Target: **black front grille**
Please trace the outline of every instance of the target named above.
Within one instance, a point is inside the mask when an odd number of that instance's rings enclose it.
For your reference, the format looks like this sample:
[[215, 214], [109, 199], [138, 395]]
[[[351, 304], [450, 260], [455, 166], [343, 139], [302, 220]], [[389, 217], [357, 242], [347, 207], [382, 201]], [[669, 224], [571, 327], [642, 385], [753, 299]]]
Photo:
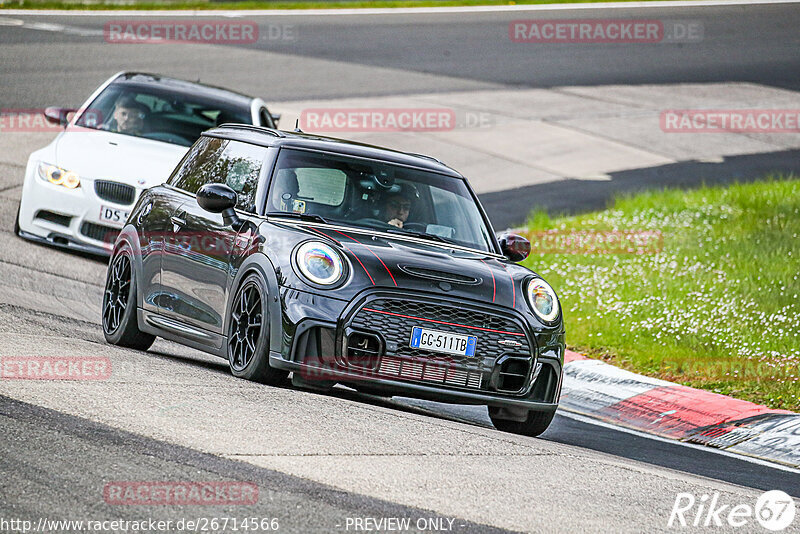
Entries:
[[42, 210], [37, 212], [35, 218], [47, 221], [61, 226], [67, 227], [71, 224], [72, 217], [59, 214], [46, 210]]
[[[533, 361], [529, 342], [520, 323], [506, 314], [475, 309], [462, 305], [455, 306], [427, 300], [384, 298], [377, 298], [366, 303], [353, 315], [347, 326], [356, 331], [379, 333], [385, 343], [385, 351], [378, 366], [378, 373], [400, 379], [427, 382], [433, 381], [452, 386], [470, 389], [497, 389], [489, 379], [498, 359], [512, 354], [522, 361]], [[444, 354], [410, 347], [412, 329], [416, 326], [446, 332], [476, 336], [478, 340], [474, 357]]]
[[105, 226], [86, 221], [81, 224], [80, 232], [87, 237], [110, 244], [114, 243], [119, 233], [118, 229]]
[[133, 203], [135, 199], [136, 191], [134, 187], [116, 182], [99, 180], [95, 182], [95, 192], [100, 198], [108, 201], [124, 205], [129, 205]]

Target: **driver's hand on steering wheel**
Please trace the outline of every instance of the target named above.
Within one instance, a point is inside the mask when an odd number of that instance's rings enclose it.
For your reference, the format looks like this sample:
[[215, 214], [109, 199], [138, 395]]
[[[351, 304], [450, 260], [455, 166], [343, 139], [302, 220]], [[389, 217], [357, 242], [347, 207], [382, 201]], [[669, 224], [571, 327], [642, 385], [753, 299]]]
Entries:
[[398, 228], [403, 228], [403, 222], [400, 218], [395, 218], [389, 221], [388, 220], [388, 224], [392, 225]]

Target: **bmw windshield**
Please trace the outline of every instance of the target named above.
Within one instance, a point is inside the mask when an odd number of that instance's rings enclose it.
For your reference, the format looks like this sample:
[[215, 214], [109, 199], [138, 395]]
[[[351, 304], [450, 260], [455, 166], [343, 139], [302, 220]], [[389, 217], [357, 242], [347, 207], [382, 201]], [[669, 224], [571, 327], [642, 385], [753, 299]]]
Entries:
[[188, 95], [152, 87], [111, 84], [88, 107], [89, 112], [82, 115], [77, 122], [78, 126], [109, 131], [166, 142], [183, 146], [191, 146], [200, 136], [203, 131], [227, 122], [248, 124], [252, 123], [249, 107], [220, 101], [197, 95]]
[[299, 218], [306, 220], [359, 227], [447, 243], [494, 253], [491, 234], [471, 193], [463, 180], [429, 171], [406, 167], [381, 161], [283, 148], [280, 153], [273, 176], [266, 210], [269, 215]]

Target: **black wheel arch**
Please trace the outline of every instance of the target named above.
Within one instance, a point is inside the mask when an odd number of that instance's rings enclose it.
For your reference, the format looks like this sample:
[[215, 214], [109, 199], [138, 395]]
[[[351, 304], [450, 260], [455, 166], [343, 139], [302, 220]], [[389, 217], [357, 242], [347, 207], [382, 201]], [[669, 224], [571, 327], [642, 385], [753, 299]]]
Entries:
[[258, 274], [266, 284], [268, 295], [264, 296], [268, 309], [269, 332], [270, 336], [269, 345], [270, 351], [280, 351], [282, 335], [282, 314], [280, 298], [280, 288], [275, 268], [269, 257], [261, 252], [256, 252], [243, 261], [229, 287], [224, 318], [223, 334], [224, 342], [224, 351], [227, 355], [227, 334], [230, 323], [231, 311], [235, 294], [245, 278], [254, 273]]
[[[135, 276], [137, 281], [142, 281], [142, 256], [140, 244], [136, 228], [129, 224], [122, 229], [115, 243], [113, 250], [109, 259], [109, 267], [121, 247], [127, 245], [131, 252], [132, 276]], [[137, 308], [143, 308], [143, 295], [140, 283], [136, 285], [136, 304]]]

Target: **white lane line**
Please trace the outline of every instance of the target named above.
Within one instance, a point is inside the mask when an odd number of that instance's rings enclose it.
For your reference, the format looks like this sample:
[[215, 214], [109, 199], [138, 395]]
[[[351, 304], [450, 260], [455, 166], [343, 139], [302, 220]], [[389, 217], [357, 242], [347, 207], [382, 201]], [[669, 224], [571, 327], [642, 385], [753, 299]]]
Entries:
[[103, 36], [104, 34], [103, 30], [95, 30], [63, 25], [54, 23], [34, 22], [29, 22], [19, 21], [24, 24], [17, 25], [26, 29], [76, 35], [85, 36]]
[[655, 9], [679, 7], [710, 7], [752, 5], [791, 4], [800, 3], [800, 0], [666, 0], [668, 1], [630, 2], [614, 2], [575, 4], [555, 4], [475, 6], [396, 8], [328, 9], [262, 10], [208, 10], [194, 11], [190, 10], [152, 11], [130, 10], [83, 11], [65, 10], [28, 10], [20, 9], [4, 10], [3, 14], [12, 16], [29, 15], [77, 16], [174, 17], [230, 17], [255, 16], [323, 16], [434, 14], [557, 11], [620, 9]]
[[24, 24], [24, 20], [15, 19], [0, 17], [0, 26], [20, 26]]
[[733, 453], [722, 449], [680, 441], [651, 434], [615, 425], [559, 408], [557, 414], [577, 421], [598, 426], [605, 428], [638, 436], [666, 443], [688, 447], [703, 451], [710, 452], [771, 468], [796, 474], [800, 474], [800, 470], [784, 465], [741, 454]]

